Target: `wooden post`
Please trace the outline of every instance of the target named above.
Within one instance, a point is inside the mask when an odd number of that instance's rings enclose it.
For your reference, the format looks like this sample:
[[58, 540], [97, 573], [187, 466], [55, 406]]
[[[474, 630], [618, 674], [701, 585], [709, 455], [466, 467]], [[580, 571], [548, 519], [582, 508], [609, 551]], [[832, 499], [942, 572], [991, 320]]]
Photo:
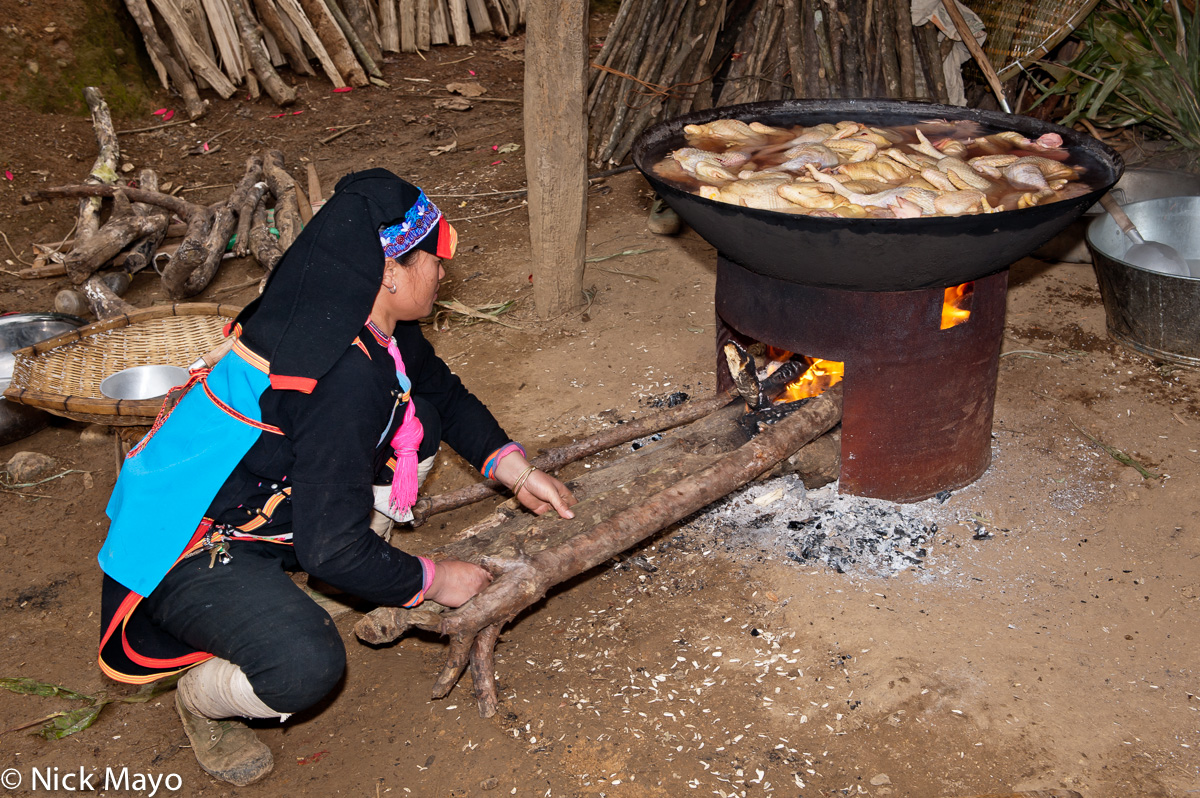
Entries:
[[587, 185], [586, 159], [587, 137], [585, 106], [587, 92], [586, 69], [588, 0], [546, 0], [528, 5], [524, 97], [524, 128], [535, 308], [540, 318], [554, 317], [582, 303], [587, 211], [586, 203]]

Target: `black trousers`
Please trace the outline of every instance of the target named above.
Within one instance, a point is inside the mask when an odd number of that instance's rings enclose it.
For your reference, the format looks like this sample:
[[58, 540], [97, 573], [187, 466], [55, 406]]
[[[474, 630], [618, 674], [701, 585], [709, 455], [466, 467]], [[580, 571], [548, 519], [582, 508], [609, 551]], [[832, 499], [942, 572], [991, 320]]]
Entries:
[[291, 546], [267, 542], [233, 541], [227, 544], [231, 558], [227, 563], [215, 562], [210, 569], [210, 556], [204, 552], [176, 565], [139, 608], [155, 626], [190, 647], [230, 661], [243, 669], [260, 700], [279, 713], [294, 713], [312, 706], [335, 687], [345, 668], [345, 648], [333, 619], [293, 582], [288, 572], [300, 569]]

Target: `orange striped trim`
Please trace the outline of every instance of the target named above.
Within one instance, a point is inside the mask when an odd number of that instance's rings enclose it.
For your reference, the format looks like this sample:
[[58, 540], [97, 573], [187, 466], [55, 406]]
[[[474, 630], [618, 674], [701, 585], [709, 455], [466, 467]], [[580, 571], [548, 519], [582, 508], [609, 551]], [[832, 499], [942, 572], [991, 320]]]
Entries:
[[211, 390], [206, 381], [200, 383], [209, 399], [221, 410], [235, 419], [258, 429], [280, 435], [284, 434], [281, 428], [251, 419], [225, 403]]
[[250, 532], [268, 523], [274, 512], [283, 501], [289, 497], [292, 490], [290, 486], [282, 488], [281, 492], [273, 494], [266, 502], [262, 508], [257, 511], [256, 517], [252, 519], [245, 524], [235, 527], [244, 532]]
[[312, 378], [275, 374], [270, 374], [270, 384], [273, 389], [280, 390], [295, 390], [310, 395], [317, 385], [317, 380]]
[[233, 345], [233, 350], [246, 362], [253, 367], [265, 374], [269, 372], [269, 361], [250, 350], [239, 338]]
[[358, 347], [368, 358], [372, 360], [371, 355], [366, 346], [358, 336], [351, 342]]

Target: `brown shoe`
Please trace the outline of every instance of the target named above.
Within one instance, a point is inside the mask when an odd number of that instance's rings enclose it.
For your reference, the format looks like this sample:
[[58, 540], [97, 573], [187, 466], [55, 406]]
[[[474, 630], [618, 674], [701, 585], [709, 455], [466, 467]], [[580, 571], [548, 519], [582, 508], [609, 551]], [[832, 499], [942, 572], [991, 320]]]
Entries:
[[682, 221], [676, 212], [660, 198], [656, 198], [652, 204], [648, 218], [647, 227], [650, 232], [657, 235], [674, 235], [680, 232]]
[[257, 738], [253, 731], [241, 722], [231, 719], [213, 720], [192, 712], [186, 709], [177, 691], [176, 696], [176, 707], [198, 762], [202, 769], [217, 779], [239, 786], [249, 785], [265, 777], [273, 769], [273, 759], [270, 749]]

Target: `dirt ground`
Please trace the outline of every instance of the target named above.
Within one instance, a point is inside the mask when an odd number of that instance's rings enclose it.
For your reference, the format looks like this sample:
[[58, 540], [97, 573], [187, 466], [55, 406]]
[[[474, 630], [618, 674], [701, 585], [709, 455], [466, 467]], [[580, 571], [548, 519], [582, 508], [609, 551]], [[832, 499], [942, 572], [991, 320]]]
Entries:
[[[942, 519], [923, 565], [885, 578], [826, 569], [749, 551], [732, 537], [679, 526], [559, 589], [505, 630], [497, 651], [502, 708], [491, 720], [477, 717], [467, 676], [444, 701], [428, 697], [446, 648], [435, 636], [413, 636], [378, 649], [353, 638], [354, 613], [339, 617], [350, 659], [343, 686], [324, 705], [282, 724], [261, 725], [277, 765], [267, 781], [244, 789], [213, 781], [196, 766], [168, 695], [147, 704], [111, 704], [90, 729], [53, 743], [19, 730], [0, 735], [0, 764], [24, 779], [10, 794], [28, 794], [33, 773], [130, 772], [164, 784], [158, 794], [352, 796], [970, 795], [1068, 787], [1090, 797], [1200, 795], [1200, 688], [1194, 658], [1200, 639], [1199, 373], [1134, 355], [1109, 339], [1091, 266], [1027, 259], [1013, 265], [995, 411], [992, 464], [981, 479], [930, 509]], [[452, 317], [427, 333], [439, 352], [526, 446], [543, 449], [648, 413], [672, 392], [704, 397], [714, 392], [714, 250], [693, 232], [661, 238], [646, 232], [647, 185], [635, 171], [599, 181], [589, 192], [588, 257], [646, 250], [590, 263], [587, 307], [547, 322], [533, 314], [526, 214], [518, 199], [473, 196], [524, 185], [521, 143], [522, 39], [392, 58], [384, 70], [391, 87], [334, 94], [322, 80], [298, 81], [302, 102], [284, 116], [266, 101], [217, 101], [198, 123], [121, 136], [122, 162], [152, 168], [196, 203], [222, 200], [252, 151], [279, 148], [302, 186], [311, 161], [327, 190], [350, 169], [383, 165], [425, 187], [460, 229], [461, 245], [441, 294], [473, 306], [515, 300], [502, 325]], [[22, 450], [54, 456], [61, 479], [0, 493], [0, 677], [26, 676], [88, 693], [131, 694], [104, 679], [95, 665], [104, 507], [116, 474], [111, 437], [83, 435], [86, 424], [62, 420], [0, 451], [0, 463]], [[72, 228], [74, 203], [20, 206], [16, 198], [30, 188], [78, 182], [96, 155], [88, 118], [38, 115], [12, 106], [0, 109], [0, 166], [12, 173], [0, 192], [0, 227], [7, 239], [0, 312], [48, 310], [66, 278], [21, 281], [10, 273], [32, 260], [31, 244], [63, 240]], [[228, 261], [201, 299], [245, 303], [261, 270], [252, 261]], [[0, 730], [77, 704], [0, 691]], [[418, 553], [489, 511], [479, 506], [448, 514], [399, 540]], [[434, 107], [452, 81], [478, 81], [488, 92], [463, 113]], [[448, 453], [427, 487], [434, 494], [472, 481], [470, 469]], [[144, 307], [163, 300], [157, 277], [141, 272], [126, 299]], [[1126, 453], [1158, 476], [1146, 479], [1090, 439]], [[118, 131], [153, 126], [158, 116], [117, 119]], [[333, 125], [366, 124], [323, 145]]]

